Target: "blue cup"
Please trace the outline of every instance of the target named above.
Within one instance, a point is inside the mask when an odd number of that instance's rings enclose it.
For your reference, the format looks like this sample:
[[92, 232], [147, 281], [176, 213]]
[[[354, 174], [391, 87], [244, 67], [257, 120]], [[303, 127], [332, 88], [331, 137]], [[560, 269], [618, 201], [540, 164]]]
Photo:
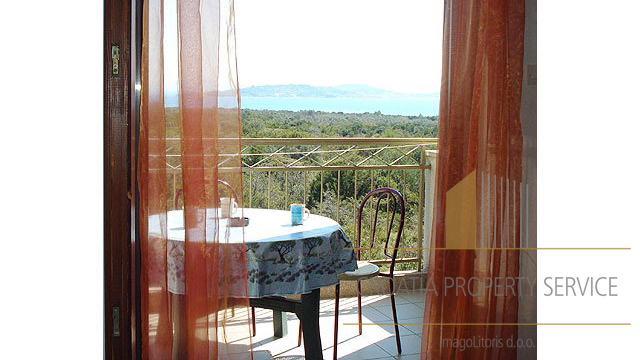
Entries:
[[302, 225], [304, 221], [305, 220], [310, 216], [310, 212], [309, 210], [305, 208], [305, 204], [291, 204], [290, 207], [291, 217], [291, 221], [292, 225]]

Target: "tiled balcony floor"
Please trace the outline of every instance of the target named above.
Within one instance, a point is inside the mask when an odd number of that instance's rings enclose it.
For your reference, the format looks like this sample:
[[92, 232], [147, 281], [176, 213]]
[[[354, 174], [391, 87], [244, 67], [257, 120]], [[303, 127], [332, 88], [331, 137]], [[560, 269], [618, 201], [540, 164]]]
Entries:
[[[358, 336], [358, 325], [341, 325], [345, 323], [357, 323], [357, 297], [340, 298], [338, 357], [345, 360], [357, 359], [361, 360], [372, 359], [388, 360], [397, 359], [419, 360], [422, 325], [401, 325], [400, 330], [403, 354], [397, 355], [394, 330], [392, 325], [363, 325], [363, 334]], [[256, 309], [257, 335], [253, 337], [254, 357], [257, 360], [278, 359], [283, 360], [304, 359], [304, 346], [297, 347], [297, 342], [299, 321], [294, 314], [288, 314], [288, 334], [280, 339], [273, 338], [272, 310]], [[423, 323], [424, 303], [424, 292], [399, 292], [396, 296], [396, 304], [400, 323]], [[363, 323], [393, 323], [389, 295], [363, 296]], [[334, 299], [321, 300], [320, 309], [320, 327], [324, 359], [333, 359], [333, 341]]]

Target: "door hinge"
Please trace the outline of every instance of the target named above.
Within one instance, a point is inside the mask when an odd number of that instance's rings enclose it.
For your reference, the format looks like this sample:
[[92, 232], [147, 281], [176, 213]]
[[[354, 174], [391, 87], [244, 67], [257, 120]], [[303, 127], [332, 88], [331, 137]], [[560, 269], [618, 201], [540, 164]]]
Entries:
[[117, 45], [112, 45], [111, 50], [112, 70], [112, 75], [114, 76], [118, 76], [119, 74], [119, 67], [120, 51], [120, 47]]
[[112, 336], [116, 337], [120, 337], [120, 310], [119, 306], [114, 306], [113, 305], [111, 314], [112, 318]]

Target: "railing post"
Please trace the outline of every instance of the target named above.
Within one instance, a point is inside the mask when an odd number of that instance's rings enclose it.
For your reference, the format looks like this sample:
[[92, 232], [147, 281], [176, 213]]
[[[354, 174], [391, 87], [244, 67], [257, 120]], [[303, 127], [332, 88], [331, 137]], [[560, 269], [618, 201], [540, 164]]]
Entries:
[[[402, 193], [404, 197], [405, 195], [405, 199], [408, 199], [407, 187], [406, 174], [406, 170], [402, 169]], [[402, 236], [402, 245], [403, 243], [406, 248], [406, 231], [403, 231]], [[418, 265], [418, 271], [420, 268], [419, 263]]]
[[320, 171], [320, 211], [321, 215], [324, 215], [324, 190], [324, 171]]
[[252, 173], [250, 171], [249, 174], [249, 208], [251, 208], [252, 207], [253, 191]]
[[303, 192], [303, 196], [304, 198], [302, 203], [303, 203], [307, 204], [308, 200], [307, 189], [307, 172], [305, 171], [303, 171], [303, 188], [304, 186]]
[[340, 170], [338, 170], [337, 175], [337, 189], [336, 208], [336, 221], [340, 222], [340, 188], [341, 174]]
[[271, 171], [269, 171], [268, 174], [267, 193], [267, 208], [270, 209], [271, 207]]
[[[425, 192], [426, 180], [425, 182], [427, 168], [426, 163], [426, 159], [425, 148], [426, 147], [422, 146], [420, 151], [420, 175], [419, 192], [419, 214], [418, 218], [422, 223], [418, 226], [417, 230], [418, 234], [417, 236], [416, 247], [421, 248], [426, 248], [424, 238], [426, 222], [424, 221], [425, 207], [425, 198], [426, 190]], [[418, 250], [418, 269], [421, 270], [423, 269], [423, 258], [427, 258], [426, 257], [423, 250]]]
[[422, 257], [424, 260], [421, 265], [420, 269], [424, 271], [428, 271], [429, 254], [430, 252], [428, 248], [431, 247], [432, 227], [434, 211], [437, 161], [437, 150], [425, 150], [423, 154], [425, 158], [425, 168], [422, 172], [425, 179], [424, 185], [422, 189], [424, 196], [422, 196], [423, 202], [424, 215], [423, 216], [424, 240], [421, 246], [424, 248], [421, 252]]
[[285, 200], [284, 209], [286, 210], [288, 205], [291, 203], [289, 203], [289, 199], [288, 180], [288, 172], [284, 172], [285, 178], [285, 186], [284, 184], [285, 190]]
[[[357, 200], [358, 196], [357, 177], [358, 170], [354, 170], [354, 189], [353, 204], [353, 208], [354, 232], [352, 235], [352, 239], [355, 239], [355, 237], [357, 233], [357, 214], [358, 204]], [[355, 242], [353, 244], [357, 246]]]

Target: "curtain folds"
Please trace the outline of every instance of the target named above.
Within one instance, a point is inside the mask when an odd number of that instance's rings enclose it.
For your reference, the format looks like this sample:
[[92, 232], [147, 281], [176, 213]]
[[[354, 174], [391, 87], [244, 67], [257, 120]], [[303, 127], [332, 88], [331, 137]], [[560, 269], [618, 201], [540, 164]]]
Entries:
[[[251, 352], [245, 250], [243, 238], [232, 238], [227, 223], [221, 216], [220, 206], [222, 197], [233, 197], [242, 208], [242, 180], [240, 151], [241, 133], [240, 102], [237, 78], [233, 0], [149, 0], [144, 2], [140, 137], [138, 147], [138, 170], [141, 264], [142, 355], [144, 359], [210, 359], [214, 358], [251, 359]], [[165, 96], [171, 96], [177, 91], [178, 106], [165, 106]], [[182, 207], [177, 199], [176, 194], [182, 194]]]
[[518, 352], [529, 351], [535, 355], [535, 349], [514, 347], [519, 336], [518, 325], [506, 325], [522, 322], [519, 316], [519, 296], [529, 288], [525, 281], [520, 289], [514, 288], [512, 281], [519, 281], [521, 247], [523, 247], [520, 236], [522, 183], [522, 135], [520, 121], [520, 106], [523, 60], [524, 0], [446, 0], [443, 45], [443, 71], [440, 102], [438, 159], [435, 206], [431, 247], [446, 250], [431, 250], [429, 266], [429, 283], [426, 301], [422, 343], [422, 359], [516, 359]]

